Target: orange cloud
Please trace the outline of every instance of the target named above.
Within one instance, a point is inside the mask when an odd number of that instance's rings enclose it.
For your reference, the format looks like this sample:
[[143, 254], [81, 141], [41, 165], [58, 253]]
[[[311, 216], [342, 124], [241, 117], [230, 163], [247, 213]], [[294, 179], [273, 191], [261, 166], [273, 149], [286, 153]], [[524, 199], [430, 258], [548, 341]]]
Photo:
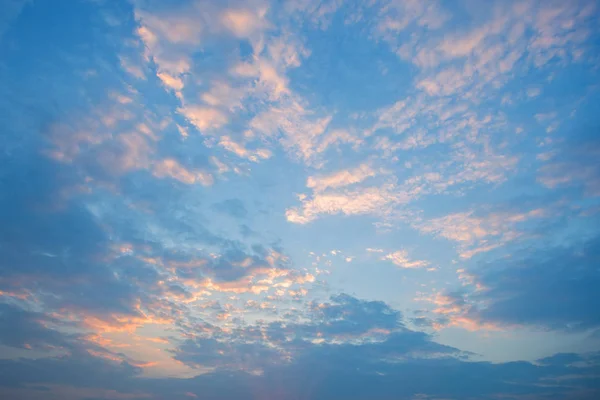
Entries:
[[169, 344], [169, 340], [165, 338], [159, 337], [144, 337], [144, 340], [146, 340], [154, 343]]
[[96, 332], [106, 333], [123, 332], [127, 332], [132, 333], [142, 326], [151, 324], [168, 325], [174, 323], [173, 319], [160, 317], [152, 315], [148, 315], [142, 312], [139, 306], [138, 307], [139, 316], [135, 316], [112, 314], [106, 318], [101, 318], [96, 316], [88, 315], [83, 317], [83, 326]]

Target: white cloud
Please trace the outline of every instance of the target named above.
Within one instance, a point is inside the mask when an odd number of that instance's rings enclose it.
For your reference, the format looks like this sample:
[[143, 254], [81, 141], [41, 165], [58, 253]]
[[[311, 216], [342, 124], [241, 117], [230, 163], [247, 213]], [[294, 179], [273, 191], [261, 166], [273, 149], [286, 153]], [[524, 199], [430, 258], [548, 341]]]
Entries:
[[337, 145], [343, 143], [352, 145], [352, 149], [357, 149], [363, 143], [363, 139], [355, 134], [351, 134], [348, 130], [339, 129], [335, 129], [328, 132], [322, 136], [321, 140], [316, 149], [316, 153], [322, 153], [327, 150], [331, 146]]
[[388, 260], [395, 264], [396, 266], [407, 269], [423, 268], [429, 265], [429, 262], [422, 260], [414, 260], [410, 259], [406, 250], [399, 250], [386, 255], [381, 258], [383, 260]]
[[329, 175], [315, 176], [308, 177], [307, 186], [317, 192], [321, 192], [329, 188], [333, 189], [359, 183], [370, 177], [376, 176], [376, 172], [367, 164], [361, 164], [361, 165], [353, 169], [339, 171]]
[[456, 213], [422, 222], [415, 221], [412, 225], [421, 232], [435, 235], [459, 243], [459, 251], [461, 258], [469, 258], [479, 253], [489, 251], [522, 236], [524, 231], [519, 228], [520, 224], [530, 220], [545, 217], [548, 211], [539, 208], [524, 212], [498, 212], [476, 217], [473, 212]]
[[138, 31], [147, 46], [153, 51], [163, 41], [175, 44], [189, 44], [196, 45], [200, 43], [201, 32], [206, 28], [198, 4], [198, 8], [194, 6], [183, 8], [171, 8], [168, 13], [163, 12], [159, 15], [137, 8], [135, 10], [135, 15], [141, 26]]
[[200, 171], [191, 171], [182, 166], [176, 159], [164, 159], [155, 163], [153, 167], [153, 175], [160, 178], [170, 177], [186, 184], [193, 184], [198, 182], [204, 185], [210, 185], [214, 182], [212, 176], [208, 173]]
[[408, 194], [397, 191], [394, 185], [389, 184], [381, 187], [372, 187], [346, 191], [337, 193], [333, 192], [317, 193], [311, 198], [303, 199], [301, 208], [291, 208], [286, 211], [287, 220], [292, 223], [305, 224], [312, 221], [322, 214], [328, 214], [361, 215], [365, 214], [384, 215], [389, 212], [392, 206], [407, 203], [410, 199]]
[[165, 72], [158, 72], [157, 75], [162, 82], [168, 87], [176, 91], [178, 91], [182, 90], [184, 86], [183, 82], [181, 78], [172, 76], [169, 74]]
[[211, 89], [201, 94], [201, 99], [210, 106], [215, 107], [220, 107], [229, 111], [232, 112], [238, 109], [243, 109], [242, 101], [248, 94], [248, 88], [244, 86], [234, 86], [223, 80], [220, 80], [211, 82]]
[[249, 37], [253, 34], [266, 28], [268, 25], [265, 19], [265, 15], [267, 11], [267, 7], [262, 7], [254, 10], [244, 9], [225, 9], [221, 14], [221, 23], [236, 36], [243, 38]]
[[249, 159], [250, 161], [257, 162], [261, 159], [265, 159], [270, 158], [272, 154], [270, 150], [264, 149], [249, 150], [242, 145], [234, 141], [227, 135], [220, 137], [219, 144], [227, 150], [235, 154], [239, 157]]
[[331, 120], [331, 116], [316, 117], [312, 111], [306, 109], [297, 101], [291, 99], [270, 108], [254, 117], [250, 122], [250, 127], [253, 132], [265, 137], [279, 139], [281, 144], [290, 154], [307, 162], [311, 161], [317, 153], [319, 140], [324, 133]]
[[178, 111], [187, 118], [189, 122], [195, 126], [203, 134], [209, 134], [210, 131], [220, 127], [227, 123], [227, 116], [217, 109], [212, 107], [208, 107], [197, 105], [183, 106]]

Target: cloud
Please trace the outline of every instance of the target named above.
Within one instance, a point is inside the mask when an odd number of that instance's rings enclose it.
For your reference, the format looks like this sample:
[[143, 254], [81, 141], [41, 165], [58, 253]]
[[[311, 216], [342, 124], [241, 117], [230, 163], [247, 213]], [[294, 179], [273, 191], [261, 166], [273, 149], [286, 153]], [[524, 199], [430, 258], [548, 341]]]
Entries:
[[[303, 194], [299, 196], [302, 206], [290, 208], [285, 212], [289, 222], [305, 224], [315, 219], [322, 214], [335, 214], [356, 215], [369, 214], [382, 217], [402, 212], [401, 208], [429, 194], [446, 194], [453, 188], [459, 192], [467, 184], [476, 182], [500, 183], [506, 181], [505, 172], [514, 168], [517, 160], [513, 157], [491, 154], [485, 145], [483, 154], [458, 143], [449, 163], [438, 165], [440, 172], [427, 172], [407, 178], [404, 182], [398, 183], [393, 175], [382, 169], [378, 171], [365, 164], [354, 169], [341, 171], [330, 175], [312, 176], [307, 179], [307, 186], [314, 190], [311, 198]], [[374, 176], [386, 176], [386, 183], [378, 187], [357, 184]]]
[[[439, 330], [451, 327], [456, 327], [473, 332], [481, 331], [485, 332], [494, 331], [502, 331], [505, 327], [501, 324], [497, 324], [493, 322], [482, 320], [473, 314], [479, 305], [473, 298], [462, 291], [456, 292], [446, 292], [434, 291], [433, 295], [429, 296], [421, 296], [418, 300], [430, 303], [433, 307], [429, 312], [428, 316], [419, 316], [412, 321], [419, 326], [431, 328], [435, 330]], [[480, 284], [476, 284], [470, 280], [464, 284], [475, 286], [476, 291], [485, 290]], [[459, 274], [465, 276], [464, 271]]]
[[221, 127], [227, 123], [227, 117], [222, 112], [215, 108], [200, 106], [185, 106], [179, 110], [189, 121], [193, 125], [203, 134], [209, 134], [211, 130]]
[[375, 176], [376, 172], [367, 164], [361, 164], [361, 165], [353, 169], [339, 171], [329, 175], [323, 176], [312, 176], [308, 178], [306, 186], [316, 192], [321, 192], [329, 188], [333, 189], [359, 183], [368, 178]]
[[202, 32], [205, 27], [203, 23], [195, 18], [198, 14], [194, 5], [190, 7], [183, 7], [179, 9], [172, 9], [169, 14], [164, 13], [159, 16], [140, 9], [135, 9], [137, 19], [141, 22], [140, 35], [148, 47], [152, 50], [155, 46], [160, 45], [159, 41], [162, 40], [173, 43], [198, 44]]
[[283, 136], [280, 140], [282, 145], [292, 156], [304, 161], [310, 163], [317, 154], [315, 150], [319, 148], [318, 142], [322, 139], [331, 120], [331, 116], [317, 117], [314, 116], [314, 112], [307, 109], [295, 99], [291, 99], [276, 106], [274, 106], [256, 115], [249, 123], [251, 130], [256, 133], [268, 138], [277, 138], [281, 133]]
[[301, 200], [302, 204], [301, 208], [291, 208], [286, 211], [286, 217], [289, 222], [304, 224], [311, 222], [321, 214], [338, 214], [353, 215], [376, 214], [384, 214], [389, 207], [398, 204], [408, 203], [410, 195], [396, 191], [394, 185], [386, 185], [381, 187], [372, 187], [353, 190], [347, 190], [343, 192], [333, 192], [317, 193], [311, 198]]
[[396, 1], [388, 3], [382, 3], [382, 7], [378, 10], [380, 15], [379, 21], [376, 26], [376, 34], [381, 36], [388, 41], [392, 41], [395, 36], [410, 27], [426, 28], [434, 30], [440, 28], [445, 23], [448, 18], [448, 14], [442, 9], [437, 1], [430, 4], [423, 4], [413, 1], [406, 2]]
[[[94, 216], [81, 204], [61, 198], [60, 191], [70, 183], [76, 185], [75, 177], [69, 169], [50, 164], [43, 160], [36, 160], [12, 172], [3, 182], [3, 190], [12, 193], [0, 200], [0, 213], [4, 222], [0, 243], [2, 243], [4, 256], [0, 264], [1, 277], [0, 288], [5, 291], [25, 290], [28, 294], [27, 299], [51, 307], [76, 310], [104, 315], [112, 313], [135, 314], [136, 310], [134, 305], [139, 289], [129, 283], [117, 280], [108, 264], [100, 261], [108, 251], [108, 237], [95, 220]], [[23, 186], [20, 182], [29, 182], [30, 186]]]
[[272, 154], [270, 150], [262, 148], [255, 150], [250, 150], [246, 148], [241, 144], [234, 141], [228, 136], [222, 136], [219, 141], [219, 144], [227, 150], [233, 153], [242, 158], [246, 158], [253, 162], [257, 162], [260, 160], [270, 158]]
[[213, 107], [223, 107], [230, 111], [233, 111], [243, 106], [241, 102], [246, 95], [248, 95], [248, 88], [244, 86], [233, 86], [229, 83], [225, 81], [216, 81], [211, 83], [211, 87], [209, 91], [203, 93], [201, 97], [204, 102]]
[[[280, 144], [294, 158], [315, 166], [320, 162], [317, 157], [331, 146], [342, 143], [349, 143], [356, 147], [362, 140], [342, 129], [337, 129], [328, 134], [327, 129], [332, 116], [321, 110], [312, 110], [306, 100], [289, 88], [288, 70], [301, 66], [301, 61], [310, 54], [303, 43], [288, 25], [289, 14], [276, 15], [269, 12], [271, 5], [258, 1], [249, 5], [234, 2], [223, 8], [208, 2], [199, 1], [181, 4], [161, 13], [142, 3], [136, 4], [135, 15], [140, 24], [138, 35], [146, 46], [145, 57], [156, 64], [158, 76], [168, 88], [174, 89], [181, 104], [178, 111], [204, 135], [218, 135], [220, 145], [240, 157], [256, 162], [269, 158], [273, 151], [264, 145]], [[252, 57], [230, 56], [221, 72], [210, 70], [210, 66], [198, 63], [194, 56], [203, 39], [210, 43], [217, 38], [236, 49], [233, 39], [248, 39], [252, 50]], [[244, 140], [223, 130], [230, 126], [244, 126]], [[201, 102], [187, 94], [192, 87], [199, 88]], [[271, 19], [278, 20], [285, 28], [275, 30]], [[220, 37], [224, 32], [232, 34], [234, 38]]]
[[326, 136], [324, 136], [316, 149], [317, 153], [322, 153], [326, 151], [330, 146], [336, 145], [339, 147], [340, 144], [348, 144], [352, 145], [352, 148], [356, 150], [363, 144], [363, 140], [359, 135], [353, 134], [346, 130], [340, 129], [330, 131]]
[[333, 16], [343, 5], [343, 0], [326, 0], [318, 2], [302, 0], [288, 1], [285, 4], [286, 11], [292, 16], [298, 18], [298, 20], [309, 21], [313, 24], [325, 30], [329, 25]]
[[[84, 352], [80, 352], [61, 358], [43, 358], [36, 360], [2, 360], [2, 369], [8, 372], [2, 379], [2, 391], [9, 392], [19, 387], [24, 389], [26, 385], [18, 385], [24, 383], [37, 384], [54, 386], [60, 396], [60, 387], [54, 385], [62, 385], [81, 388], [105, 388], [110, 393], [110, 388], [124, 390], [128, 392], [140, 392], [139, 389], [130, 389], [126, 388], [130, 379], [139, 374], [140, 370], [125, 362], [121, 364], [95, 357]], [[17, 391], [17, 398], [28, 398], [27, 395], [21, 394]], [[76, 393], [72, 398], [82, 398]], [[46, 391], [43, 396], [49, 396]]]
[[176, 91], [178, 91], [182, 90], [184, 86], [183, 82], [181, 78], [172, 76], [167, 73], [163, 72], [158, 72], [157, 75], [162, 82], [168, 87]]
[[593, 133], [582, 134], [575, 135], [575, 138], [563, 145], [556, 156], [540, 167], [538, 173], [538, 181], [548, 188], [553, 189], [572, 186], [582, 188], [583, 192], [586, 197], [595, 197], [600, 196], [600, 169], [593, 160], [600, 154], [600, 144], [597, 139], [593, 137]]
[[352, 337], [357, 335], [383, 332], [384, 336], [402, 327], [400, 319], [401, 315], [398, 311], [394, 310], [384, 303], [376, 301], [364, 301], [345, 294], [340, 294], [331, 298], [331, 302], [315, 304], [313, 303], [311, 307], [311, 317], [317, 321], [317, 325], [314, 331], [322, 333], [326, 340], [329, 334], [336, 338]]
[[199, 182], [204, 185], [210, 185], [214, 182], [211, 174], [199, 171], [190, 171], [183, 167], [175, 159], [164, 159], [154, 165], [153, 172], [154, 176], [161, 178], [167, 177], [168, 176], [181, 182], [188, 184], [194, 184], [195, 182]]
[[580, 2], [559, 6], [551, 4], [520, 4], [516, 2], [493, 13], [491, 18], [465, 31], [426, 41], [424, 45], [405, 45], [398, 50], [401, 57], [408, 59], [424, 69], [422, 78], [417, 81], [417, 87], [423, 89], [431, 96], [441, 96], [461, 94], [467, 98], [473, 99], [490, 95], [483, 88], [497, 90], [508, 82], [516, 68], [540, 67], [555, 58], [561, 59], [565, 62], [576, 61], [583, 50], [585, 41], [589, 38], [586, 28], [574, 35], [572, 29], [577, 24], [584, 27], [589, 23], [590, 9], [586, 2]]
[[376, 122], [364, 132], [369, 136], [374, 136], [374, 148], [381, 156], [393, 160], [400, 154], [415, 154], [417, 150], [422, 150], [420, 154], [437, 149], [444, 149], [437, 158], [426, 163], [427, 176], [437, 176], [437, 179], [424, 179], [414, 176], [405, 181], [410, 186], [407, 191], [418, 192], [422, 195], [433, 193], [447, 193], [452, 190], [459, 191], [479, 183], [498, 184], [504, 182], [518, 167], [519, 158], [500, 148], [494, 144], [489, 132], [501, 132], [505, 127], [504, 117], [499, 114], [481, 114], [468, 106], [462, 99], [454, 100], [442, 98], [429, 99], [421, 93], [398, 101], [391, 105], [383, 107], [375, 113]]
[[379, 343], [381, 347], [385, 347], [388, 341], [407, 342], [402, 346], [395, 346], [394, 352], [400, 354], [417, 350], [428, 352], [453, 353], [453, 349], [430, 342], [426, 336], [408, 330], [402, 325], [400, 313], [392, 309], [383, 302], [361, 300], [345, 294], [331, 296], [330, 302], [310, 304], [306, 316], [309, 321], [284, 324], [277, 322], [272, 322], [262, 326], [250, 326], [237, 330], [234, 338], [227, 330], [217, 329], [219, 339], [203, 337], [187, 340], [175, 351], [175, 357], [179, 360], [194, 366], [204, 366], [211, 365], [221, 368], [251, 371], [258, 369], [264, 370], [275, 365], [289, 365], [313, 351], [316, 342], [321, 345], [326, 344], [341, 348], [350, 343], [362, 343], [376, 357], [379, 352], [386, 351], [368, 343]]
[[498, 259], [487, 264], [484, 270], [474, 271], [476, 281], [486, 289], [474, 297], [486, 301], [487, 305], [472, 314], [481, 320], [498, 323], [541, 326], [551, 329], [562, 330], [583, 330], [600, 327], [600, 321], [594, 311], [597, 304], [597, 298], [594, 288], [598, 282], [599, 277], [595, 267], [600, 256], [598, 252], [600, 240], [596, 237], [555, 247], [549, 246], [525, 250], [508, 259]]
[[547, 210], [543, 208], [536, 208], [528, 211], [519, 212], [507, 211], [492, 212], [486, 215], [477, 216], [473, 211], [469, 212], [451, 214], [442, 217], [420, 222], [414, 222], [413, 226], [421, 232], [435, 235], [459, 243], [460, 257], [466, 260], [479, 253], [490, 251], [511, 241], [518, 239], [524, 239], [525, 232], [518, 227], [531, 220], [547, 217]]
[[45, 327], [50, 323], [57, 323], [60, 321], [48, 317], [42, 313], [29, 312], [10, 304], [0, 303], [0, 319], [2, 322], [0, 330], [0, 344], [7, 346], [23, 349], [40, 349], [44, 350], [55, 349], [68, 348], [72, 347], [72, 339], [67, 335], [55, 330]]
[[[0, 18], [2, 52], [0, 111], [3, 128], [0, 157], [0, 397], [20, 399], [296, 399], [499, 398], [598, 398], [599, 354], [554, 354], [585, 335], [579, 348], [593, 350], [599, 331], [597, 311], [597, 143], [568, 132], [582, 121], [593, 123], [594, 75], [597, 8], [592, 2], [515, 2], [465, 6], [446, 2], [303, 0], [275, 1], [134, 0], [127, 2], [18, 3]], [[534, 362], [475, 362], [482, 357], [445, 344], [467, 339], [510, 350], [540, 329], [553, 331], [543, 358]], [[398, 294], [377, 279], [390, 275], [406, 275], [405, 293]], [[353, 258], [353, 248], [366, 248], [361, 238], [377, 236], [369, 256]], [[364, 279], [368, 259], [380, 261], [382, 275]], [[434, 249], [436, 269], [415, 256]], [[360, 54], [368, 54], [373, 73], [362, 74]], [[420, 300], [427, 305], [410, 320], [404, 317]], [[308, 224], [329, 215], [334, 223]], [[407, 275], [394, 267], [414, 269]]]
[[268, 26], [264, 18], [267, 10], [266, 7], [253, 10], [237, 9], [227, 9], [222, 12], [221, 16], [222, 24], [234, 34], [239, 37], [249, 37], [256, 32], [262, 30]]
[[400, 250], [388, 254], [382, 257], [382, 260], [389, 260], [396, 265], [401, 268], [411, 269], [414, 268], [422, 268], [428, 266], [429, 262], [422, 260], [411, 260], [408, 256], [408, 252], [405, 250]]
[[146, 74], [143, 67], [139, 65], [135, 62], [125, 56], [120, 56], [120, 64], [123, 69], [128, 73], [138, 79], [142, 80], [146, 79]]
[[[455, 349], [432, 342], [428, 335], [404, 328], [398, 319], [399, 314], [382, 303], [363, 301], [347, 295], [340, 295], [323, 305], [316, 305], [310, 322], [287, 327], [277, 323], [244, 327], [236, 332], [236, 340], [224, 340], [234, 332], [206, 326], [215, 337], [204, 337], [201, 329], [196, 330], [197, 336], [185, 340], [175, 351], [175, 357], [202, 370], [205, 365], [219, 366], [217, 370], [190, 378], [147, 379], [139, 377], [140, 369], [126, 362], [120, 363], [80, 353], [36, 360], [2, 360], [0, 367], [7, 372], [2, 379], [1, 391], [25, 398], [43, 386], [46, 398], [69, 387], [78, 389], [72, 399], [79, 399], [81, 395], [102, 388], [101, 398], [190, 398], [190, 394], [210, 398], [237, 398], [244, 393], [257, 397], [275, 394], [290, 398], [332, 398], [359, 399], [363, 398], [390, 399], [399, 395], [410, 397], [419, 396], [465, 398], [471, 397], [490, 398], [498, 395], [539, 397], [547, 395], [588, 398], [592, 399], [598, 392], [591, 379], [598, 373], [598, 354], [559, 354], [539, 360], [536, 364], [526, 362], [496, 363], [467, 361], [461, 358]], [[467, 390], [455, 381], [476, 373], [479, 377]], [[308, 339], [321, 330], [325, 338], [336, 338], [340, 341], [315, 343]], [[353, 342], [362, 332], [370, 332], [375, 341], [366, 339], [359, 345]], [[395, 331], [388, 334], [374, 333], [374, 329]], [[433, 372], [437, 378], [434, 383], [427, 378]], [[540, 382], [552, 382], [552, 386], [541, 385]], [[286, 340], [289, 334], [298, 339]], [[326, 358], [328, 363], [319, 362]]]

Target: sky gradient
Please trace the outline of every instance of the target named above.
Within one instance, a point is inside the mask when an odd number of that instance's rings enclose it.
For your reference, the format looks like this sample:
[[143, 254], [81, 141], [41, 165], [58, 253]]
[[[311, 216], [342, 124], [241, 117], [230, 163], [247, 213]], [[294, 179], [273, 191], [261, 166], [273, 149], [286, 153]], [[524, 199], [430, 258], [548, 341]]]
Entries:
[[0, 398], [22, 400], [176, 399], [327, 400], [470, 399], [600, 399], [600, 4], [597, 0], [497, 0], [493, 1], [349, 0], [5, 0], [0, 2]]

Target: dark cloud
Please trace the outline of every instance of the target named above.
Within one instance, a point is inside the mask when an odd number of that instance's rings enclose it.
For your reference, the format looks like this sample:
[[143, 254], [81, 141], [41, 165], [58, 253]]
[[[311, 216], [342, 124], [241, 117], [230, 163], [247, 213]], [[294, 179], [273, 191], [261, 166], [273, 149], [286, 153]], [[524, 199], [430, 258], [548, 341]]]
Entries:
[[98, 255], [107, 242], [105, 235], [97, 224], [92, 215], [80, 204], [62, 200], [61, 189], [68, 188], [76, 182], [68, 171], [42, 159], [27, 163], [16, 162], [4, 164], [8, 168], [0, 181], [0, 217], [3, 222], [3, 228], [0, 233], [0, 240], [4, 255], [0, 268], [11, 268], [26, 273], [61, 273], [67, 276], [87, 267], [83, 259], [94, 254]]
[[108, 251], [109, 242], [106, 234], [93, 216], [83, 203], [65, 197], [61, 194], [72, 185], [75, 179], [68, 169], [42, 159], [35, 158], [26, 162], [11, 160], [10, 168], [5, 172], [0, 181], [0, 218], [3, 222], [0, 238], [0, 248], [3, 256], [0, 260], [0, 289], [11, 291], [22, 289], [27, 289], [50, 306], [58, 308], [72, 306], [109, 312], [129, 312], [136, 295], [136, 290], [131, 283], [117, 279], [107, 262], [102, 262]]
[[358, 335], [366, 333], [370, 330], [376, 329], [392, 331], [402, 326], [400, 320], [401, 314], [383, 302], [379, 301], [363, 301], [346, 294], [342, 294], [331, 297], [331, 303], [313, 303], [311, 307], [311, 316], [317, 323], [314, 325], [316, 330], [327, 336], [332, 335]]
[[[80, 387], [90, 387], [117, 390], [124, 393], [150, 392], [157, 399], [180, 399], [191, 398], [190, 393], [204, 399], [251, 399], [282, 398], [296, 400], [346, 399], [358, 400], [367, 399], [388, 400], [404, 398], [494, 399], [499, 397], [510, 399], [530, 398], [541, 399], [596, 399], [600, 391], [600, 386], [594, 378], [600, 372], [598, 355], [590, 355], [583, 366], [557, 365], [540, 365], [524, 362], [494, 364], [486, 362], [470, 362], [455, 358], [420, 358], [410, 357], [398, 358], [385, 352], [399, 343], [369, 345], [383, 347], [374, 358], [365, 358], [364, 346], [344, 345], [312, 345], [305, 355], [289, 363], [265, 368], [258, 374], [223, 370], [187, 379], [166, 378], [162, 379], [143, 379], [135, 376], [139, 371], [128, 364], [113, 363], [80, 354], [64, 358], [52, 358], [34, 362], [26, 360], [2, 360], [0, 364], [4, 384], [0, 392], [9, 390], [7, 385], [21, 387], [29, 383], [39, 386], [49, 382]], [[209, 349], [229, 349], [228, 345], [205, 342]], [[206, 358], [236, 359], [227, 354], [223, 356], [216, 352]], [[257, 350], [253, 345], [246, 345], [248, 355]]]
[[[206, 399], [252, 399], [279, 398], [304, 400], [335, 399], [390, 399], [422, 397], [464, 399], [520, 398], [553, 399], [569, 398], [594, 399], [600, 392], [600, 386], [594, 378], [600, 373], [600, 354], [559, 354], [539, 360], [536, 364], [524, 362], [496, 363], [468, 361], [463, 353], [454, 348], [437, 344], [425, 333], [412, 331], [404, 327], [397, 312], [380, 302], [365, 301], [343, 294], [332, 297], [325, 312], [309, 311], [310, 321], [288, 327], [279, 323], [236, 328], [233, 332], [205, 324], [203, 331], [212, 334], [184, 341], [173, 355], [177, 360], [198, 367], [218, 367], [215, 372], [188, 379], [166, 378], [156, 379], [140, 378], [141, 369], [126, 360], [120, 362], [93, 355], [88, 350], [103, 350], [75, 336], [46, 328], [40, 321], [50, 319], [42, 314], [22, 310], [15, 306], [3, 305], [0, 312], [1, 326], [15, 329], [0, 329], [0, 340], [3, 344], [20, 347], [25, 343], [60, 346], [68, 350], [68, 354], [31, 360], [26, 359], [0, 360], [0, 393], [18, 399], [34, 398], [43, 391], [45, 398], [56, 398], [58, 391], [70, 389], [72, 399], [102, 398], [117, 393], [134, 398], [141, 393], [152, 399], [187, 399], [195, 397]], [[331, 334], [341, 339], [340, 333], [354, 334], [382, 326], [395, 330], [380, 340], [367, 340], [357, 343], [347, 340], [334, 343], [312, 341], [313, 326], [325, 332], [330, 323], [348, 318], [349, 325], [336, 325]], [[90, 397], [89, 393], [94, 391], [105, 394]]]
[[597, 289], [600, 284], [600, 237], [594, 237], [583, 242], [577, 242], [557, 247], [531, 249], [519, 252], [510, 257], [488, 263], [475, 272], [478, 282], [487, 289], [470, 297], [476, 300], [485, 300], [487, 307], [473, 310], [472, 314], [479, 319], [507, 324], [533, 325], [560, 330], [583, 330], [600, 327], [600, 296]]
[[[3, 82], [0, 118], [3, 127], [0, 136], [3, 150], [0, 154], [0, 260], [0, 290], [25, 296], [39, 308], [107, 315], [112, 313], [137, 314], [134, 304], [142, 294], [136, 281], [119, 279], [111, 265], [111, 247], [113, 239], [105, 223], [91, 209], [88, 201], [95, 195], [86, 183], [90, 176], [84, 165], [56, 162], [50, 157], [58, 139], [65, 147], [67, 152], [86, 149], [76, 140], [98, 126], [97, 110], [103, 108], [108, 92], [124, 86], [115, 71], [122, 71], [117, 56], [102, 58], [106, 49], [115, 54], [118, 43], [111, 40], [103, 12], [89, 2], [54, 5], [42, 2], [26, 7], [12, 32], [20, 38], [20, 46], [1, 47], [10, 68], [3, 64], [0, 73]], [[102, 86], [89, 81], [89, 70], [106, 78]], [[81, 126], [82, 115], [93, 115], [94, 124]], [[49, 52], [55, 55], [52, 63], [44, 62]], [[129, 265], [141, 275], [145, 273], [139, 268]], [[54, 48], [58, 40], [62, 43], [60, 49]], [[66, 17], [75, 13], [77, 18]]]
[[[451, 354], [458, 353], [456, 349], [432, 342], [430, 337], [425, 333], [412, 331], [406, 328], [401, 321], [401, 314], [382, 302], [361, 300], [346, 294], [332, 296], [330, 303], [311, 303], [302, 323], [271, 322], [258, 326], [248, 326], [227, 332], [215, 326], [209, 327], [210, 337], [202, 337], [185, 340], [174, 353], [176, 359], [192, 366], [208, 365], [249, 370], [253, 368], [266, 368], [275, 364], [285, 364], [292, 360], [310, 358], [313, 352], [328, 352], [327, 358], [337, 357], [342, 358], [346, 356], [346, 352], [339, 349], [354, 349], [350, 353], [355, 360], [340, 360], [339, 365], [343, 365], [347, 362], [364, 362], [390, 357], [397, 357], [416, 352], [434, 354]], [[319, 346], [314, 343], [339, 343], [335, 345]]]
[[47, 328], [44, 324], [60, 322], [42, 313], [32, 312], [26, 311], [14, 305], [0, 303], [0, 344], [17, 348], [38, 349], [62, 348], [71, 346], [71, 337], [55, 330]]
[[250, 371], [254, 368], [261, 368], [265, 365], [278, 361], [282, 358], [278, 350], [269, 347], [261, 343], [246, 343], [230, 337], [226, 340], [219, 341], [209, 338], [202, 338], [186, 341], [176, 350], [175, 359], [192, 366], [207, 366], [237, 370], [243, 370]]
[[410, 321], [415, 327], [420, 328], [432, 328], [436, 325], [445, 326], [449, 321], [449, 317], [438, 317], [432, 318], [425, 316], [418, 316], [420, 317], [411, 318]]
[[130, 378], [140, 374], [141, 369], [133, 366], [127, 362], [118, 363], [88, 354], [86, 351], [74, 352], [67, 356], [42, 358], [38, 359], [0, 360], [0, 381], [2, 387], [20, 386], [27, 383], [56, 384], [63, 384], [84, 387], [109, 388], [116, 390], [121, 390], [132, 386]]

